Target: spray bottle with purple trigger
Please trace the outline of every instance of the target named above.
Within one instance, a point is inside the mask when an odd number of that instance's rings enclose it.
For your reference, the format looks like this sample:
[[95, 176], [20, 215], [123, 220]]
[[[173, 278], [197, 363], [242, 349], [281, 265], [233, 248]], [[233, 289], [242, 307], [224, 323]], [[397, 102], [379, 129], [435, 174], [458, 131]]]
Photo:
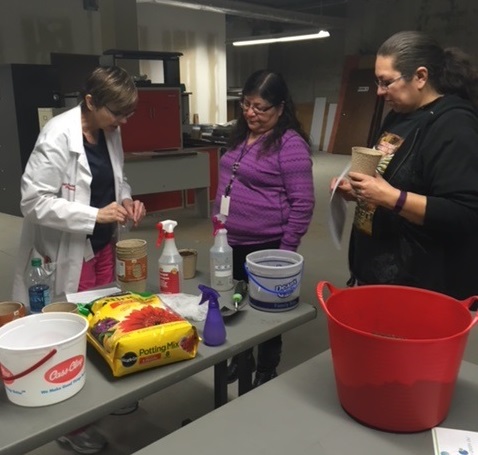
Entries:
[[220, 295], [216, 290], [204, 285], [198, 285], [198, 287], [202, 293], [201, 299], [199, 303], [200, 305], [206, 302], [209, 302], [208, 310], [204, 327], [203, 335], [204, 343], [209, 346], [218, 346], [223, 344], [226, 339], [226, 331], [224, 322], [220, 311], [218, 299], [219, 299]]

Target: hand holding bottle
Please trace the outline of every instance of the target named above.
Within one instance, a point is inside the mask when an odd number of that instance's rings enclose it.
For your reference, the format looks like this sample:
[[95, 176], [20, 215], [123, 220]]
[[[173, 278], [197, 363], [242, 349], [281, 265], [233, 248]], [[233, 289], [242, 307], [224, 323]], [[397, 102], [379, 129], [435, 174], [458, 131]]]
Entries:
[[108, 205], [104, 207], [99, 209], [96, 218], [96, 222], [100, 224], [104, 224], [118, 222], [122, 224], [125, 224], [128, 218], [128, 213], [126, 209], [121, 205], [116, 202], [113, 202]]

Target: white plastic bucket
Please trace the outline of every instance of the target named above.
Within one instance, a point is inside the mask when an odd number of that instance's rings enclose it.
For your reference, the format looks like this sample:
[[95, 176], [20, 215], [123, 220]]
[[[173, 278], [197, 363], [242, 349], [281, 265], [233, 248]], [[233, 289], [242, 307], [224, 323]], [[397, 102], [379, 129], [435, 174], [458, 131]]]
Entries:
[[277, 312], [287, 311], [296, 307], [299, 303], [300, 286], [303, 270], [303, 257], [298, 253], [285, 250], [278, 250], [262, 250], [248, 254], [246, 260], [245, 268], [249, 279], [249, 298], [251, 306], [262, 311]]
[[85, 317], [72, 313], [42, 313], [24, 317], [8, 323], [0, 328], [0, 369], [7, 396], [11, 402], [21, 406], [33, 407], [53, 404], [65, 400], [80, 391], [85, 382], [86, 338], [88, 323]]

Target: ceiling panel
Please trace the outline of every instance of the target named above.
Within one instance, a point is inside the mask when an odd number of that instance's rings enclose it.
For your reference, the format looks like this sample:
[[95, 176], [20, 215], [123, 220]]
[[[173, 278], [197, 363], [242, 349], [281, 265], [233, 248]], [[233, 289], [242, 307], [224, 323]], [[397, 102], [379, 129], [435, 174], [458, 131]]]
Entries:
[[350, 0], [324, 0], [320, 1], [302, 0], [242, 0], [242, 3], [248, 3], [259, 6], [275, 8], [309, 14], [324, 15], [326, 16], [347, 17], [347, 5]]
[[264, 23], [270, 23], [295, 24], [303, 27], [342, 28], [346, 17], [348, 0], [241, 0], [187, 0], [183, 1], [177, 0], [135, 0], [139, 3], [152, 3], [224, 13], [230, 22], [238, 18], [244, 18]]
[[[347, 17], [349, 0], [267, 0], [243, 0], [234, 3], [240, 6], [245, 12], [250, 4], [251, 10], [263, 8], [265, 14], [261, 18], [254, 15], [227, 14], [228, 35], [234, 38], [236, 25], [241, 22], [247, 22], [253, 36], [294, 32], [309, 31], [317, 28], [330, 30], [343, 27], [344, 21]], [[267, 14], [267, 10], [276, 14]], [[300, 19], [306, 19], [302, 23]]]

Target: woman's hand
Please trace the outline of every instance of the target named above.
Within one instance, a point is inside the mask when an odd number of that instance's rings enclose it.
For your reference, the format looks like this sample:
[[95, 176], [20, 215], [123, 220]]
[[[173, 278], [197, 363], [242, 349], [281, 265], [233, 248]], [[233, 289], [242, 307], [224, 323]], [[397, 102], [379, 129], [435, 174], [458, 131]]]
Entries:
[[146, 214], [146, 209], [144, 203], [138, 200], [125, 199], [122, 204], [127, 212], [128, 218], [133, 221], [133, 226], [136, 227], [142, 220]]
[[[339, 183], [337, 187], [336, 191], [344, 200], [349, 201], [356, 201], [356, 196], [350, 183], [348, 179], [342, 179]], [[331, 181], [329, 191], [332, 192], [336, 184], [338, 177], [334, 177]]]
[[355, 196], [355, 198], [378, 206], [382, 206], [392, 210], [400, 194], [400, 190], [392, 186], [377, 172], [374, 177], [360, 173], [352, 172], [348, 174], [352, 192]]
[[[390, 185], [380, 174], [376, 173], [374, 177], [359, 173], [349, 173], [350, 183], [358, 199], [382, 207], [393, 210], [401, 194], [400, 190]], [[407, 192], [405, 203], [400, 212], [400, 216], [417, 225], [423, 225], [425, 216], [427, 201], [426, 196], [410, 192]]]
[[104, 207], [99, 209], [97, 214], [96, 221], [97, 223], [102, 224], [118, 222], [124, 224], [128, 217], [128, 213], [125, 208], [116, 202], [113, 202], [108, 205]]

